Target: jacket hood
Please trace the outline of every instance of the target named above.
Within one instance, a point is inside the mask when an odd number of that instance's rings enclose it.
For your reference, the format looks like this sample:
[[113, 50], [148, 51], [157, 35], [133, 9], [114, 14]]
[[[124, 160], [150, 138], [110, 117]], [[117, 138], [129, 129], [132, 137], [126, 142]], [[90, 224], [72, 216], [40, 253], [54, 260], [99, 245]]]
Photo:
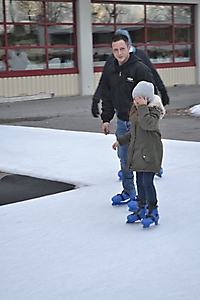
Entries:
[[149, 108], [153, 108], [157, 109], [160, 113], [160, 119], [162, 119], [164, 117], [165, 113], [165, 109], [162, 103], [161, 99], [158, 95], [154, 95], [154, 98], [153, 99], [148, 105]]
[[116, 30], [115, 34], [121, 34], [127, 36], [129, 44], [131, 47], [129, 52], [134, 52], [135, 54], [136, 50], [136, 49], [133, 45], [130, 35], [128, 31], [123, 29], [120, 29]]

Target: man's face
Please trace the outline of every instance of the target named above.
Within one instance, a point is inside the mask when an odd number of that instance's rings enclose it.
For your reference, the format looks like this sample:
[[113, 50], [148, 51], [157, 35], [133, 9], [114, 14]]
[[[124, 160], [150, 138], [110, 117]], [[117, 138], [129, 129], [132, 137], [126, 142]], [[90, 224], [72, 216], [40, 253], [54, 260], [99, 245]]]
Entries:
[[129, 55], [130, 45], [127, 46], [125, 42], [123, 41], [125, 40], [120, 40], [116, 42], [113, 42], [112, 45], [112, 52], [114, 56], [118, 61], [119, 65], [121, 65], [126, 62], [129, 58], [130, 54]]

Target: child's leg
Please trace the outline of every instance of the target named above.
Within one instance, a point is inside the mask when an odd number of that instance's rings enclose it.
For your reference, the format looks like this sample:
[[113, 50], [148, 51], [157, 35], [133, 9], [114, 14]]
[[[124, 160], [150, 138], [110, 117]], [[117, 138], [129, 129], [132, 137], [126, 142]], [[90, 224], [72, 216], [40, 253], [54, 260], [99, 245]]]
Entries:
[[145, 198], [147, 201], [151, 206], [155, 206], [157, 203], [157, 197], [156, 190], [154, 184], [154, 179], [155, 173], [151, 172], [143, 172], [142, 175], [142, 185], [145, 192]]
[[143, 204], [145, 204], [147, 199], [146, 197], [146, 193], [144, 183], [143, 185], [144, 178], [144, 174], [146, 173], [142, 172], [136, 172], [136, 181], [138, 196], [138, 201]]
[[137, 194], [137, 198], [130, 201], [129, 201], [128, 205], [129, 211], [130, 211], [134, 212], [138, 210], [139, 206], [139, 204], [142, 205], [146, 204], [146, 199], [145, 190], [143, 186], [143, 172], [136, 172], [136, 178]]
[[145, 172], [147, 173], [143, 173], [143, 185], [145, 192], [146, 197], [148, 205], [148, 209], [147, 213], [145, 217], [142, 221], [143, 227], [146, 228], [150, 226], [151, 224], [155, 223], [156, 226], [158, 223], [159, 216], [157, 206], [157, 196], [156, 191], [153, 180], [154, 180], [155, 173], [149, 172]]
[[133, 223], [144, 218], [146, 213], [146, 195], [145, 190], [143, 184], [143, 172], [136, 172], [136, 178], [137, 190], [138, 194], [137, 196], [137, 200], [133, 200], [128, 203], [129, 211], [132, 211], [133, 213], [127, 216], [127, 223]]

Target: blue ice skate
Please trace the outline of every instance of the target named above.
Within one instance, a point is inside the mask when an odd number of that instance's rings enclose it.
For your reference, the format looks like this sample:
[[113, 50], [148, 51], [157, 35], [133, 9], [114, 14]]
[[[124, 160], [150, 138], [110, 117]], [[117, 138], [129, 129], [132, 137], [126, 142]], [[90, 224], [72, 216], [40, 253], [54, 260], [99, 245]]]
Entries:
[[123, 171], [119, 170], [117, 175], [118, 175], [119, 180], [121, 181], [122, 179], [122, 172]]
[[155, 225], [159, 225], [158, 224], [159, 217], [158, 210], [156, 207], [152, 212], [147, 214], [143, 219], [141, 223], [142, 223], [143, 227], [144, 228], [148, 228], [150, 225], [155, 223]]
[[163, 174], [163, 168], [161, 168], [159, 173], [156, 173], [156, 177], [157, 176], [160, 178], [162, 178]]
[[131, 199], [135, 199], [136, 193], [130, 194], [129, 195], [126, 191], [125, 193], [123, 190], [121, 194], [116, 194], [118, 195], [113, 196], [111, 200], [112, 200], [112, 206], [123, 205], [128, 203]]
[[147, 211], [146, 208], [146, 204], [142, 205], [140, 205], [142, 206], [138, 208], [138, 210], [131, 214], [127, 216], [127, 223], [133, 223], [137, 221], [141, 221], [144, 218]]
[[139, 207], [139, 203], [137, 199], [135, 198], [136, 199], [131, 199], [128, 203], [128, 210], [132, 212], [133, 212], [137, 211]]

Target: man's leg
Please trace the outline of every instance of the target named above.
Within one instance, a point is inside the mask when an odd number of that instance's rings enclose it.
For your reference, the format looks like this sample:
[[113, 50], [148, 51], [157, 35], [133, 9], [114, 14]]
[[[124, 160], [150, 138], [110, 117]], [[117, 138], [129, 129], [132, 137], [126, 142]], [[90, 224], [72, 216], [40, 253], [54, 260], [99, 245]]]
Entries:
[[121, 169], [122, 173], [122, 184], [124, 191], [129, 193], [130, 194], [136, 193], [135, 192], [134, 179], [133, 172], [131, 171], [126, 170], [127, 158], [127, 153], [129, 144], [124, 146], [119, 146], [118, 149], [118, 156], [120, 160]]
[[[128, 145], [124, 145], [126, 146], [119, 146], [117, 151], [121, 166], [122, 174], [122, 181], [123, 191], [122, 194], [117, 195], [112, 198], [113, 202], [118, 202], [120, 199], [120, 195], [122, 196], [121, 199], [123, 201], [123, 198], [128, 198], [124, 200], [128, 200], [135, 197], [135, 193], [134, 178], [133, 173], [132, 171], [128, 171], [126, 170], [127, 156]], [[116, 138], [123, 134], [129, 131], [130, 129], [130, 122], [125, 122], [119, 119], [117, 119], [117, 120]], [[125, 194], [123, 194], [124, 191]]]

